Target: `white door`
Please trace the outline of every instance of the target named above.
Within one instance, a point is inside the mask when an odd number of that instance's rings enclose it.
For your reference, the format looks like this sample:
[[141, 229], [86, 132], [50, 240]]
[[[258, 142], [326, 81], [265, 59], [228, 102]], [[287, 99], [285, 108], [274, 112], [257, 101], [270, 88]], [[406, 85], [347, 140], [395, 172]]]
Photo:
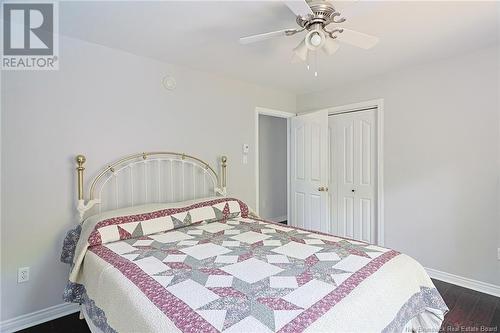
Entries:
[[376, 207], [376, 127], [375, 110], [367, 110], [329, 116], [330, 152], [330, 178], [331, 232], [338, 235], [372, 243], [376, 243]]
[[328, 145], [328, 110], [323, 110], [291, 118], [290, 173], [290, 180], [291, 225], [308, 229], [322, 231], [328, 231]]

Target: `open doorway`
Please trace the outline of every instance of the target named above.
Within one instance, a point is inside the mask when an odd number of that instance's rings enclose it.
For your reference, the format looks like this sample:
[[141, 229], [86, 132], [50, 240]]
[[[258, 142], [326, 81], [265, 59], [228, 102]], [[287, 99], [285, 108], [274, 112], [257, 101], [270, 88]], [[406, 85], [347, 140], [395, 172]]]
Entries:
[[288, 224], [288, 151], [289, 123], [288, 119], [295, 114], [267, 109], [257, 108], [256, 113], [257, 159], [256, 167], [257, 171], [256, 197], [257, 201], [256, 208], [258, 215], [264, 219], [276, 222]]

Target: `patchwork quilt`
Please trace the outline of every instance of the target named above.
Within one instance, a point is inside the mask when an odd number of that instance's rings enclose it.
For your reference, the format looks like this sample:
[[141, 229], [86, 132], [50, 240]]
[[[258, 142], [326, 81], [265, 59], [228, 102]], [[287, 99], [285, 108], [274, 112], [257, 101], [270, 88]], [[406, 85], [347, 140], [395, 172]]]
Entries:
[[218, 198], [166, 206], [146, 206], [107, 213], [90, 218], [67, 235], [61, 260], [72, 265], [68, 285], [64, 294], [65, 301], [81, 303], [95, 326], [104, 332], [372, 332], [398, 332], [424, 329], [428, 332], [438, 331], [447, 308], [422, 266], [410, 257], [392, 250], [353, 240], [297, 228], [249, 217], [247, 205], [238, 199]]

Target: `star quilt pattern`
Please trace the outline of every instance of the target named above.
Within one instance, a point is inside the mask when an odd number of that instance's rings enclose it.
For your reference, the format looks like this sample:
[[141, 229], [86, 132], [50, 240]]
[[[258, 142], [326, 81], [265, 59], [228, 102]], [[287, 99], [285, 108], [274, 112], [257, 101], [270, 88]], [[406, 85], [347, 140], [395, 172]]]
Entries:
[[[108, 324], [110, 317], [106, 318], [106, 307], [101, 309], [98, 304], [106, 304], [103, 291], [92, 291], [93, 301], [86, 292], [83, 261], [88, 252], [114, 268], [138, 290], [144, 298], [166, 317], [155, 331], [165, 331], [165, 327], [173, 327], [183, 332], [296, 332], [337, 329], [350, 331], [362, 329], [362, 324], [369, 322], [387, 332], [400, 331], [416, 316], [424, 316], [421, 322], [432, 328], [439, 328], [447, 308], [421, 266], [412, 259], [393, 250], [365, 243], [250, 217], [248, 208], [240, 199], [220, 198], [179, 207], [104, 218], [98, 217], [91, 219], [69, 233], [63, 249], [65, 261], [73, 259], [69, 283], [65, 293], [65, 300], [82, 303], [95, 315], [92, 319], [105, 333], [118, 331]], [[345, 316], [337, 317], [331, 313], [344, 313], [346, 305], [350, 309], [366, 309], [365, 315], [372, 315], [371, 319], [356, 322]], [[364, 293], [361, 301], [357, 290], [363, 282], [376, 284], [377, 288]], [[112, 316], [112, 324], [127, 329], [127, 317], [116, 318], [115, 312], [109, 312]], [[380, 307], [389, 292], [400, 296], [398, 300]], [[393, 278], [404, 271], [413, 277], [409, 281]], [[386, 285], [391, 281], [400, 285], [397, 291]], [[144, 326], [150, 325], [151, 321], [144, 311]], [[133, 304], [122, 304], [132, 312]]]
[[[146, 293], [152, 293], [147, 296], [173, 320], [177, 327], [184, 329], [196, 324], [196, 328], [205, 331], [217, 331], [240, 332], [249, 330], [262, 332], [287, 331], [306, 328], [310, 322], [318, 318], [367, 276], [398, 253], [394, 251], [360, 242], [344, 239], [248, 218], [239, 217], [210, 223], [205, 222], [168, 232], [133, 238], [94, 247], [90, 250], [114, 266]], [[187, 214], [183, 219], [191, 219]]]

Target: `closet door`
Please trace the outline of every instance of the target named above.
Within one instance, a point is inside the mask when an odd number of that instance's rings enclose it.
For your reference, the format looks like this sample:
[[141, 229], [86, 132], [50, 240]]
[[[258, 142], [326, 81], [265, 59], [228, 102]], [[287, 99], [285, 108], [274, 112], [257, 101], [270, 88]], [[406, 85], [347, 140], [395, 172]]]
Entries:
[[376, 148], [376, 127], [375, 110], [366, 110], [329, 116], [330, 149], [330, 185], [332, 189], [330, 196], [331, 212], [331, 232], [338, 235], [372, 243], [376, 243]]
[[290, 157], [291, 189], [290, 193], [291, 213], [291, 225], [318, 231], [328, 231], [328, 126], [328, 110], [323, 110], [291, 118], [291, 143]]

